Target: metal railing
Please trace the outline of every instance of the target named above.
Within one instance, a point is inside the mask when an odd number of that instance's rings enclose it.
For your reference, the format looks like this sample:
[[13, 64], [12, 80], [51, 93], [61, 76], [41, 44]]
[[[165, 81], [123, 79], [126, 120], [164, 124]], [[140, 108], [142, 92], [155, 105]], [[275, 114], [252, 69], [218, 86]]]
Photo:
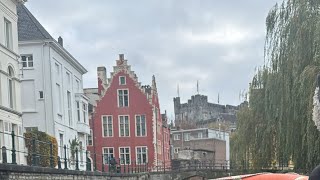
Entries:
[[[108, 173], [116, 173], [127, 174], [148, 172], [151, 168], [147, 162], [143, 163], [140, 161], [117, 158], [109, 158], [111, 159], [106, 158], [106, 154], [100, 154], [89, 151], [83, 148], [78, 148], [72, 149], [66, 145], [60, 146], [58, 149], [58, 153], [61, 156], [54, 156], [54, 145], [50, 142], [40, 141], [33, 137], [31, 138], [19, 135], [16, 135], [14, 131], [10, 132], [6, 132], [0, 131], [0, 135], [2, 134], [5, 140], [2, 147], [0, 148], [2, 160], [2, 163], [19, 164], [23, 165], [48, 167], [58, 169], [82, 170], [89, 171], [98, 171]], [[37, 148], [41, 145], [45, 145], [43, 146], [49, 147], [49, 154], [46, 154]], [[28, 151], [25, 145], [26, 140], [31, 140], [31, 146]], [[49, 160], [49, 166], [43, 166], [42, 162], [48, 160]], [[72, 156], [71, 151], [75, 151]], [[55, 161], [57, 162], [55, 166]]]

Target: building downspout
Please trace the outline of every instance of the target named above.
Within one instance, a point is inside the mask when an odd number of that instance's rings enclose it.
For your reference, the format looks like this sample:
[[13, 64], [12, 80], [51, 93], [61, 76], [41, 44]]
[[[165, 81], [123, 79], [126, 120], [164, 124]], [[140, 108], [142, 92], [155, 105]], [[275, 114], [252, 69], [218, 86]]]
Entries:
[[[44, 48], [47, 44], [45, 41], [42, 45], [42, 50], [41, 54], [42, 62], [42, 67], [43, 81], [43, 85], [42, 90], [44, 93], [44, 97], [43, 101], [44, 105], [44, 114], [45, 122], [44, 120], [45, 124], [45, 132], [48, 132], [47, 118], [46, 105], [46, 99], [47, 93], [44, 92], [48, 92], [46, 90], [46, 82], [45, 77], [44, 73], [45, 75], [45, 69], [44, 71], [45, 66], [44, 53]], [[49, 62], [49, 66], [51, 70], [51, 65]], [[50, 79], [51, 77], [51, 73], [49, 73], [50, 75]]]
[[[52, 105], [53, 103], [53, 92], [52, 81], [53, 83], [52, 78], [52, 71], [51, 73], [52, 69], [51, 62], [50, 63], [51, 59], [51, 46], [48, 47], [49, 53], [49, 59], [50, 73], [51, 71], [50, 76], [50, 80], [51, 84], [50, 82], [51, 90], [51, 97]], [[55, 125], [54, 110], [54, 106], [53, 104], [52, 106], [52, 121], [53, 119], [52, 123], [52, 127], [54, 127], [54, 136], [57, 137], [60, 135], [58, 134], [56, 135], [55, 129]], [[47, 45], [49, 44], [50, 46], [50, 43], [47, 43]]]

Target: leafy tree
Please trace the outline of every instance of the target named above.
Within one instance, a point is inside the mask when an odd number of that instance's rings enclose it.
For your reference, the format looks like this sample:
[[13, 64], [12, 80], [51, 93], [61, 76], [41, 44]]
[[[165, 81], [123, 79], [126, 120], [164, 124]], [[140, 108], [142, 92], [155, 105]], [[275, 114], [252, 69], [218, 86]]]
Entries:
[[320, 138], [319, 133], [312, 120], [313, 98], [315, 87], [316, 87], [315, 78], [320, 71], [320, 0], [288, 0], [280, 4], [276, 4], [270, 11], [266, 19], [265, 63], [257, 72], [249, 86], [249, 107], [241, 109], [238, 114], [238, 125], [236, 134], [231, 139], [232, 160], [238, 163], [245, 160], [254, 168], [269, 168], [278, 165], [285, 164], [292, 159], [295, 169], [301, 169], [310, 170], [320, 163]]

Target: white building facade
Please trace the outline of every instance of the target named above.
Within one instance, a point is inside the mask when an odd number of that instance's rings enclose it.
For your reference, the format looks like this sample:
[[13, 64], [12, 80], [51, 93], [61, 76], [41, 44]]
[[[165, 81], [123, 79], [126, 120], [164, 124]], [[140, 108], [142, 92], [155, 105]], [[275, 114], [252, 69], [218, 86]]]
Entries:
[[[12, 136], [9, 134], [13, 132], [17, 135], [22, 135], [22, 123], [20, 87], [21, 86], [19, 66], [18, 40], [17, 25], [17, 11], [16, 7], [18, 3], [23, 3], [25, 1], [9, 0], [0, 0], [0, 147], [4, 146], [8, 149], [12, 149]], [[22, 153], [18, 152], [24, 150], [24, 139], [16, 137], [14, 145], [17, 152], [16, 164], [25, 164], [26, 162], [25, 156]], [[8, 162], [12, 162], [11, 155], [11, 151], [7, 149]], [[2, 157], [0, 157], [0, 161], [2, 162]]]
[[[52, 136], [56, 137], [59, 146], [58, 155], [64, 159], [64, 153], [63, 146], [65, 145], [70, 149], [70, 141], [76, 138], [79, 143], [79, 151], [80, 169], [85, 169], [86, 159], [85, 153], [87, 144], [87, 137], [90, 133], [88, 118], [88, 99], [83, 92], [82, 77], [87, 71], [63, 46], [63, 40], [59, 37], [58, 42], [51, 37], [51, 36], [28, 10], [24, 5], [18, 6], [18, 13], [19, 19], [18, 24], [19, 40], [20, 66], [22, 73], [22, 114], [25, 131], [29, 131], [35, 129], [45, 132]], [[70, 150], [67, 150], [67, 156], [70, 157]]]

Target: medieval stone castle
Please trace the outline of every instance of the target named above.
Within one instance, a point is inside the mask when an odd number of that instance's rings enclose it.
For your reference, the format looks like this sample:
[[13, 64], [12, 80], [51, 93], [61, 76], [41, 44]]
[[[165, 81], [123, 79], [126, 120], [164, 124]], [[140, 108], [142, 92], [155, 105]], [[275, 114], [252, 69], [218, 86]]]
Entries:
[[238, 106], [226, 105], [222, 105], [208, 102], [208, 96], [198, 94], [193, 96], [189, 99], [187, 103], [180, 103], [180, 97], [174, 97], [175, 126], [185, 129], [193, 128], [206, 127], [212, 126], [213, 127], [217, 126], [216, 128], [220, 128], [219, 126], [224, 125], [224, 129], [232, 131], [235, 127], [236, 123], [236, 113], [240, 107]]

